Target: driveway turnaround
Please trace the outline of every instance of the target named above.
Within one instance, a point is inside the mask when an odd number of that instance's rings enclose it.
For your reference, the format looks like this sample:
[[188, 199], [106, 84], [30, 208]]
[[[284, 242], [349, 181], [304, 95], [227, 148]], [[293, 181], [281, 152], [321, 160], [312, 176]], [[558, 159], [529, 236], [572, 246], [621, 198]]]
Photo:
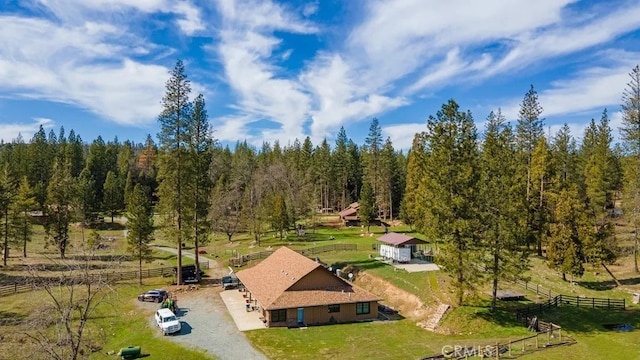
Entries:
[[[239, 331], [244, 331], [260, 329], [266, 329], [265, 325], [260, 318], [261, 314], [261, 311], [247, 311], [246, 300], [243, 296], [247, 292], [240, 292], [236, 289], [231, 289], [233, 290], [221, 291], [220, 295], [235, 323]], [[249, 305], [254, 305], [253, 303]]]
[[237, 359], [258, 360], [267, 359], [264, 355], [255, 349], [244, 335], [238, 331], [219, 295], [220, 288], [202, 288], [191, 292], [178, 294], [178, 301], [179, 311], [177, 312], [183, 328], [181, 332], [168, 338], [180, 344], [201, 349], [223, 360], [230, 359]]

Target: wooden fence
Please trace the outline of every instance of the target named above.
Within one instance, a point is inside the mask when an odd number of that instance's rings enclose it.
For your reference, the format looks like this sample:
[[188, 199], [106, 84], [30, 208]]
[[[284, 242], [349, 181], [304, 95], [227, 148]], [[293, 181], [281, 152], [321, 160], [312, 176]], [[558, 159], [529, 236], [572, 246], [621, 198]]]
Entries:
[[[36, 279], [26, 276], [22, 282], [17, 282], [12, 284], [0, 286], [0, 296], [7, 296], [12, 294], [36, 290], [44, 283], [59, 283], [62, 278], [54, 276], [48, 277], [44, 276]], [[102, 281], [111, 282], [136, 279], [139, 277], [139, 270], [119, 272], [102, 272], [94, 274], [90, 274], [86, 280], [90, 282]], [[169, 277], [174, 275], [174, 267], [161, 267], [163, 268], [142, 269], [142, 278], [165, 277]], [[75, 277], [70, 277], [63, 279], [68, 283], [79, 283], [85, 281], [85, 277], [77, 276]], [[204, 269], [209, 269], [209, 261], [204, 262], [200, 262], [200, 267]]]
[[[334, 251], [353, 251], [357, 250], [357, 244], [333, 244], [329, 245], [326, 245], [304, 249], [295, 251], [305, 256], [310, 256], [327, 252]], [[254, 260], [263, 259], [270, 255], [275, 251], [264, 251], [260, 252], [257, 252], [244, 255], [238, 255], [237, 257], [229, 259], [229, 266], [235, 267], [244, 266], [250, 261]]]
[[525, 326], [529, 325], [530, 319], [534, 316], [538, 316], [548, 309], [560, 306], [569, 306], [593, 308], [600, 308], [624, 310], [626, 307], [625, 299], [594, 298], [564, 295], [560, 294], [542, 303], [532, 305], [516, 311], [516, 317], [518, 321], [522, 322]]
[[554, 347], [577, 343], [574, 339], [562, 334], [562, 328], [556, 324], [539, 321], [540, 331], [533, 335], [509, 341], [502, 343], [488, 344], [484, 346], [478, 346], [452, 345], [444, 347], [442, 353], [421, 358], [421, 360], [465, 359], [475, 357], [488, 359], [515, 358], [535, 352]]
[[538, 295], [540, 295], [546, 297], [550, 299], [560, 294], [553, 291], [542, 286], [541, 285], [523, 281], [519, 280], [514, 281], [515, 284], [522, 287], [526, 290], [534, 292]]

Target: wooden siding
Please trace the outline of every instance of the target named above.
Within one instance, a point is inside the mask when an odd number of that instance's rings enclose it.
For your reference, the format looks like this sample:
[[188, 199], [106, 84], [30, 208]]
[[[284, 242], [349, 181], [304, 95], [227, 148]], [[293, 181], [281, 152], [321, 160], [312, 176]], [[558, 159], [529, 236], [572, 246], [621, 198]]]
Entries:
[[[320, 325], [334, 323], [348, 323], [352, 322], [377, 319], [378, 315], [378, 302], [369, 302], [370, 310], [370, 314], [356, 314], [356, 303], [340, 304], [340, 312], [329, 312], [328, 306], [322, 306], [308, 307], [304, 308], [304, 325]], [[286, 309], [286, 322], [271, 322], [271, 311], [266, 312], [267, 327], [275, 327], [296, 326], [298, 310], [297, 308]]]

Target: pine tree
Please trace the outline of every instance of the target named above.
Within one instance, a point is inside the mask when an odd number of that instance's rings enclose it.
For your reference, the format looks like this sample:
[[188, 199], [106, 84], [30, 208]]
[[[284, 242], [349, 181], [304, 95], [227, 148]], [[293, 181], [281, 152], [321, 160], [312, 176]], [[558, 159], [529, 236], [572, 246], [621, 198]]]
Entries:
[[424, 228], [419, 228], [433, 241], [441, 239], [444, 243], [444, 249], [440, 253], [439, 260], [453, 279], [452, 285], [455, 290], [458, 304], [463, 304], [465, 292], [475, 290], [480, 274], [477, 270], [480, 252], [478, 234], [480, 214], [479, 197], [479, 159], [476, 130], [471, 113], [459, 112], [459, 105], [453, 100], [449, 100], [436, 115], [428, 118], [425, 146], [427, 150], [423, 180], [420, 187], [424, 209]]
[[3, 243], [3, 265], [6, 266], [9, 252], [9, 239], [12, 238], [12, 224], [10, 216], [10, 210], [14, 203], [15, 199], [15, 186], [8, 162], [7, 162], [0, 166], [0, 216], [2, 220], [1, 223], [0, 234], [2, 235]]
[[108, 171], [110, 170], [108, 162], [107, 149], [106, 145], [101, 136], [98, 136], [91, 144], [89, 148], [89, 155], [87, 159], [86, 168], [90, 173], [94, 181], [95, 204], [92, 205], [96, 210], [101, 208], [103, 201], [103, 197], [104, 185]]
[[149, 244], [152, 239], [153, 230], [153, 212], [146, 193], [140, 184], [136, 184], [132, 192], [130, 200], [127, 206], [127, 227], [128, 231], [127, 235], [128, 251], [132, 254], [133, 258], [138, 260], [139, 264], [139, 284], [142, 284], [142, 262], [152, 260], [152, 250]]
[[366, 179], [363, 184], [362, 189], [358, 203], [359, 205], [358, 214], [361, 224], [367, 226], [367, 234], [370, 230], [370, 225], [372, 221], [376, 219], [378, 214], [378, 210], [375, 202], [375, 198], [372, 187]]
[[57, 161], [54, 165], [51, 180], [47, 189], [46, 210], [47, 219], [45, 225], [45, 230], [47, 235], [48, 243], [53, 244], [58, 249], [61, 259], [65, 259], [65, 253], [69, 243], [69, 225], [72, 218], [71, 209], [73, 193], [73, 179], [70, 174], [70, 164]]
[[627, 155], [623, 165], [624, 173], [623, 200], [623, 206], [625, 214], [634, 229], [634, 249], [633, 253], [634, 259], [634, 268], [636, 273], [640, 272], [638, 266], [638, 234], [640, 231], [640, 65], [636, 65], [629, 75], [630, 80], [623, 94], [621, 139], [622, 138]]
[[377, 118], [373, 118], [369, 128], [368, 136], [365, 139], [365, 143], [362, 149], [362, 157], [364, 164], [363, 168], [364, 174], [364, 182], [369, 182], [375, 199], [376, 205], [379, 209], [383, 202], [381, 187], [382, 187], [382, 152], [383, 146], [382, 131]]
[[192, 229], [189, 225], [189, 217], [187, 203], [192, 197], [193, 192], [189, 191], [188, 185], [192, 174], [185, 164], [188, 156], [186, 146], [189, 140], [187, 131], [189, 127], [192, 105], [189, 101], [190, 85], [182, 62], [178, 60], [174, 68], [170, 73], [170, 77], [166, 84], [166, 93], [162, 100], [163, 110], [159, 117], [161, 129], [159, 140], [162, 152], [159, 160], [158, 179], [160, 183], [158, 189], [158, 207], [163, 215], [162, 223], [163, 229], [168, 238], [175, 239], [178, 253], [177, 276], [177, 284], [182, 285], [182, 245], [189, 238]]
[[518, 189], [516, 181], [517, 170], [515, 139], [510, 125], [505, 123], [505, 117], [499, 112], [489, 114], [482, 151], [481, 166], [482, 173], [481, 180], [481, 189], [482, 231], [486, 268], [492, 284], [492, 294], [491, 311], [495, 311], [497, 295], [500, 280], [511, 280], [519, 278], [529, 268], [526, 254], [520, 251], [518, 238], [520, 234], [519, 214], [521, 204], [518, 200]]
[[113, 223], [115, 214], [119, 212], [124, 206], [123, 192], [121, 188], [120, 183], [116, 175], [113, 171], [109, 171], [107, 174], [104, 185], [103, 194], [103, 210], [109, 213], [111, 218], [111, 222]]
[[417, 225], [423, 219], [422, 212], [422, 208], [420, 198], [419, 186], [422, 179], [425, 166], [425, 133], [417, 133], [414, 137], [411, 149], [408, 155], [406, 174], [406, 181], [404, 194], [401, 205], [401, 217], [404, 222], [410, 225], [415, 224], [421, 228], [425, 228], [424, 224]]
[[276, 194], [273, 199], [272, 207], [271, 224], [273, 230], [279, 233], [280, 239], [282, 241], [284, 233], [288, 229], [290, 224], [288, 211], [284, 197], [282, 194]]
[[[532, 179], [532, 158], [535, 147], [543, 133], [543, 119], [539, 118], [543, 110], [539, 103], [537, 93], [532, 84], [530, 89], [525, 95], [519, 111], [518, 122], [516, 127], [517, 133], [517, 141], [521, 162], [521, 174], [524, 178], [525, 188], [525, 196], [526, 208], [532, 210], [539, 199], [533, 198], [532, 193], [535, 186]], [[536, 243], [540, 241], [536, 237], [536, 232], [534, 228], [535, 214], [530, 211], [527, 214], [528, 243]], [[538, 255], [543, 256], [540, 248]]]
[[562, 278], [566, 281], [566, 274], [579, 277], [583, 275], [584, 271], [583, 263], [584, 255], [584, 243], [589, 241], [595, 234], [587, 216], [587, 210], [585, 204], [581, 201], [576, 187], [572, 186], [560, 191], [555, 202], [554, 215], [555, 220], [550, 226], [550, 235], [548, 240], [547, 255], [549, 266], [562, 274]]
[[336, 138], [336, 145], [332, 157], [333, 158], [334, 172], [339, 195], [339, 204], [338, 202], [339, 209], [345, 209], [348, 204], [348, 182], [349, 178], [348, 155], [347, 149], [348, 143], [348, 139], [344, 127], [341, 127]]
[[15, 229], [16, 239], [22, 243], [23, 247], [23, 257], [27, 257], [27, 243], [30, 241], [33, 234], [32, 223], [32, 218], [29, 212], [37, 208], [37, 203], [32, 189], [29, 185], [27, 177], [25, 175], [22, 179], [18, 188], [15, 201], [12, 207], [12, 222]]
[[212, 183], [209, 176], [209, 169], [212, 162], [213, 146], [214, 142], [210, 133], [208, 117], [205, 105], [205, 100], [203, 95], [199, 94], [194, 101], [193, 109], [189, 123], [187, 128], [189, 140], [187, 144], [189, 155], [189, 163], [192, 168], [193, 176], [191, 180], [193, 183], [193, 192], [192, 201], [190, 205], [193, 209], [193, 233], [195, 249], [195, 255], [196, 271], [200, 271], [199, 264], [199, 256], [198, 251], [200, 246], [206, 244], [209, 240], [208, 235], [211, 230], [211, 222], [209, 217], [210, 201], [212, 187]]
[[33, 186], [40, 209], [43, 210], [47, 195], [47, 188], [51, 174], [53, 161], [53, 157], [48, 144], [43, 126], [41, 124], [39, 129], [34, 135], [29, 145], [28, 150], [29, 165], [27, 174], [30, 184]]
[[542, 253], [543, 243], [546, 237], [550, 217], [549, 202], [549, 186], [553, 171], [552, 156], [545, 137], [541, 136], [532, 154], [531, 163], [531, 174], [532, 188], [530, 200], [527, 204], [530, 206], [528, 213], [529, 215], [529, 236], [534, 236], [538, 255]]

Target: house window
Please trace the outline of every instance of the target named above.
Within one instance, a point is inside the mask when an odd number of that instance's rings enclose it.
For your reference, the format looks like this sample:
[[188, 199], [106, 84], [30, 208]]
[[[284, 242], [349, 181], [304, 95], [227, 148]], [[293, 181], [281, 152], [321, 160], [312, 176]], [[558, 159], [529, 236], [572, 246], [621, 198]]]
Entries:
[[281, 310], [277, 310], [271, 311], [271, 322], [285, 322], [286, 320], [286, 309], [279, 309]]
[[331, 313], [336, 313], [340, 312], [340, 304], [331, 304], [333, 305], [328, 305], [328, 312]]
[[370, 303], [368, 302], [363, 302], [361, 303], [356, 303], [356, 313], [357, 315], [364, 314], [369, 314], [370, 312]]

